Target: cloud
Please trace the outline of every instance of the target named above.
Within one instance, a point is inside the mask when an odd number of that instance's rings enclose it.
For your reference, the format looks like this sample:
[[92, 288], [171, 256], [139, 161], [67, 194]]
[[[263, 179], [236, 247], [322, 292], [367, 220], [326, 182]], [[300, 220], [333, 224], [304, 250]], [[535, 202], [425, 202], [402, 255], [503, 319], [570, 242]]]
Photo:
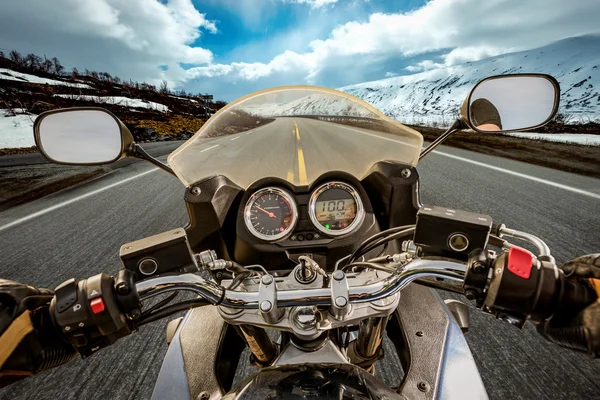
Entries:
[[[513, 0], [431, 0], [420, 8], [406, 13], [374, 13], [365, 22], [351, 21], [339, 26], [331, 31], [328, 38], [310, 41], [307, 52], [285, 51], [266, 63], [231, 63], [229, 69], [219, 65], [219, 70], [235, 79], [247, 79], [252, 81], [288, 72], [302, 70], [305, 74], [305, 81], [309, 83], [320, 83], [319, 75], [333, 65], [345, 65], [351, 69], [357, 61], [369, 58], [378, 62], [397, 56], [412, 57], [433, 52], [448, 51], [442, 57], [443, 63], [427, 60], [406, 68], [411, 72], [476, 60], [506, 52], [537, 47], [566, 37], [595, 32], [599, 32], [596, 15], [600, 15], [600, 3], [587, 0], [573, 0], [566, 3], [562, 0], [531, 0], [524, 2]], [[201, 68], [189, 71], [188, 77], [194, 79], [214, 72], [214, 68]]]
[[423, 71], [440, 68], [444, 66], [444, 64], [436, 63], [434, 61], [430, 60], [425, 60], [420, 62], [415, 65], [410, 65], [404, 69], [410, 72], [416, 72]]
[[[215, 0], [203, 0], [194, 7], [192, 0], [21, 0], [3, 2], [0, 18], [0, 48], [57, 56], [66, 66], [106, 71], [126, 79], [144, 80], [156, 83], [165, 78], [171, 84], [198, 91], [212, 90], [217, 95], [228, 93], [229, 99], [255, 89], [281, 84], [296, 84], [305, 83], [329, 86], [341, 86], [383, 76], [389, 71], [405, 70], [412, 72], [471, 61], [507, 52], [537, 47], [566, 37], [599, 32], [597, 17], [600, 13], [600, 2], [587, 0], [527, 0], [431, 0], [419, 8], [406, 12], [370, 14], [366, 20], [345, 22], [326, 32], [303, 32], [303, 24], [282, 34], [294, 39], [293, 47], [283, 47], [280, 36], [273, 36], [270, 43], [279, 43], [273, 54], [267, 42], [261, 55], [256, 50], [239, 58], [229, 58], [232, 62], [216, 62], [211, 50], [197, 45], [204, 35], [219, 33], [226, 41], [228, 32], [220, 31], [218, 24], [202, 13], [202, 4], [217, 4]], [[257, 5], [257, 0], [219, 0], [224, 7], [250, 7], [257, 10], [258, 22], [277, 12], [273, 2], [295, 2], [326, 11], [336, 0], [263, 0]], [[312, 22], [318, 24], [319, 18], [335, 17], [321, 11], [310, 17]], [[344, 14], [336, 11], [335, 18], [342, 18]]]
[[318, 8], [322, 7], [326, 5], [337, 3], [338, 0], [283, 0], [288, 3], [303, 4], [307, 4], [311, 6], [313, 8]]
[[386, 72], [385, 75], [386, 78], [398, 76], [400, 74], [393, 72]]
[[[207, 19], [205, 15], [194, 8], [191, 0], [169, 0], [165, 2], [154, 0], [89, 0], [84, 1], [74, 0], [25, 0], [4, 3], [0, 15], [0, 48], [15, 48], [22, 52], [31, 52], [58, 56], [64, 63], [83, 68], [106, 70], [126, 78], [145, 80], [157, 80], [168, 75], [171, 68], [178, 74], [176, 66], [180, 63], [201, 65], [213, 62], [213, 55], [210, 50], [192, 45], [203, 33], [217, 33], [216, 23]], [[161, 71], [160, 65], [168, 65], [168, 71]]]

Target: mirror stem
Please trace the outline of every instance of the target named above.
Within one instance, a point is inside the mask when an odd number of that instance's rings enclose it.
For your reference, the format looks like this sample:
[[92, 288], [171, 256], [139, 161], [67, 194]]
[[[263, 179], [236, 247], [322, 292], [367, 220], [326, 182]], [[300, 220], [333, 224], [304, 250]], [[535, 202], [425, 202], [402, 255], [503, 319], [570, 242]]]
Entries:
[[450, 127], [429, 145], [424, 149], [420, 152], [419, 161], [423, 159], [427, 155], [433, 151], [435, 147], [437, 147], [451, 135], [457, 131], [468, 128], [468, 126], [459, 116]]
[[132, 150], [132, 154], [135, 158], [142, 159], [148, 161], [163, 170], [175, 176], [177, 176], [172, 169], [166, 164], [150, 155], [146, 150], [142, 148], [139, 144], [135, 143]]

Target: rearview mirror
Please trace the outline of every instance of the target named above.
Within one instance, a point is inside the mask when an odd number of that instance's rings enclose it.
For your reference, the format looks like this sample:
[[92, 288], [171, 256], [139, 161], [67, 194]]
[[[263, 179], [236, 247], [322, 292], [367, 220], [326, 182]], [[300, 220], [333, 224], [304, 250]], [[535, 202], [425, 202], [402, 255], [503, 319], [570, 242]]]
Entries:
[[133, 143], [133, 137], [130, 132], [116, 116], [105, 109], [90, 107], [53, 110], [43, 113], [37, 117], [34, 126], [35, 143], [41, 153], [51, 161], [62, 164], [85, 165], [100, 165], [114, 162], [126, 156]]
[[504, 75], [487, 78], [479, 82], [473, 89], [466, 100], [461, 111], [462, 118], [474, 130], [480, 132], [505, 132], [529, 130], [545, 125], [556, 115], [558, 109], [560, 94], [560, 88], [558, 83], [553, 77], [543, 74], [519, 74], [515, 75]]

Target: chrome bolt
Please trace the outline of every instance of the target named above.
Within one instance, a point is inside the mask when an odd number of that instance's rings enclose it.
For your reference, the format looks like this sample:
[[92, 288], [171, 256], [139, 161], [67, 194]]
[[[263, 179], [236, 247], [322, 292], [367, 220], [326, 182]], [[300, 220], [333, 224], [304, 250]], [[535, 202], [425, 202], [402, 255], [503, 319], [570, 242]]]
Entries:
[[347, 299], [344, 297], [340, 296], [335, 299], [335, 305], [340, 308], [342, 308], [346, 307], [347, 303]]
[[263, 312], [268, 312], [271, 310], [272, 306], [271, 302], [267, 301], [263, 301], [260, 305], [260, 310]]
[[500, 275], [502, 273], [502, 269], [501, 268], [497, 268], [495, 271], [496, 275]]
[[465, 293], [466, 298], [469, 300], [475, 300], [477, 297], [477, 293], [473, 290], [466, 290]]
[[340, 281], [344, 279], [345, 275], [343, 271], [339, 270], [338, 270], [334, 272], [333, 277], [335, 280]]
[[203, 393], [202, 391], [198, 397], [199, 400], [208, 400], [210, 397], [209, 393], [205, 391]]
[[304, 330], [309, 330], [315, 327], [317, 322], [317, 310], [313, 307], [298, 307], [293, 314], [293, 320], [296, 326]]
[[125, 295], [129, 293], [130, 291], [130, 289], [128, 285], [124, 282], [120, 282], [117, 286], [116, 289], [119, 294]]
[[262, 284], [265, 285], [270, 285], [273, 281], [273, 279], [271, 275], [264, 275], [261, 280]]
[[426, 382], [422, 381], [417, 384], [418, 389], [423, 392], [427, 392], [429, 390], [429, 386]]
[[401, 172], [401, 176], [405, 178], [409, 178], [411, 176], [411, 172], [410, 169], [403, 169]]
[[421, 337], [425, 336], [423, 335], [425, 334], [421, 331], [417, 331], [416, 334], [416, 336]]
[[199, 187], [195, 187], [191, 189], [191, 193], [196, 196], [201, 194], [201, 189]]

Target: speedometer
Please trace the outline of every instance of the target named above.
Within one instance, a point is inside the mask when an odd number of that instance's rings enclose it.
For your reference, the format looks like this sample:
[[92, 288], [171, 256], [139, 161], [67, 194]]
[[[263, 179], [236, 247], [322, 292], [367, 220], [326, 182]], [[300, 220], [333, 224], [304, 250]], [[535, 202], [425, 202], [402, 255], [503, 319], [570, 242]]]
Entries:
[[358, 228], [364, 219], [364, 208], [357, 190], [348, 184], [341, 182], [330, 182], [320, 186], [312, 193], [309, 204], [309, 215], [312, 222], [319, 231], [331, 236], [339, 236], [352, 232]]
[[289, 235], [293, 230], [296, 224], [298, 217], [298, 213], [296, 204], [293, 198], [289, 193], [282, 189], [271, 187], [267, 187], [259, 190], [252, 195], [246, 204], [244, 212], [244, 216], [245, 224], [249, 232], [257, 238], [269, 241], [279, 240]]

